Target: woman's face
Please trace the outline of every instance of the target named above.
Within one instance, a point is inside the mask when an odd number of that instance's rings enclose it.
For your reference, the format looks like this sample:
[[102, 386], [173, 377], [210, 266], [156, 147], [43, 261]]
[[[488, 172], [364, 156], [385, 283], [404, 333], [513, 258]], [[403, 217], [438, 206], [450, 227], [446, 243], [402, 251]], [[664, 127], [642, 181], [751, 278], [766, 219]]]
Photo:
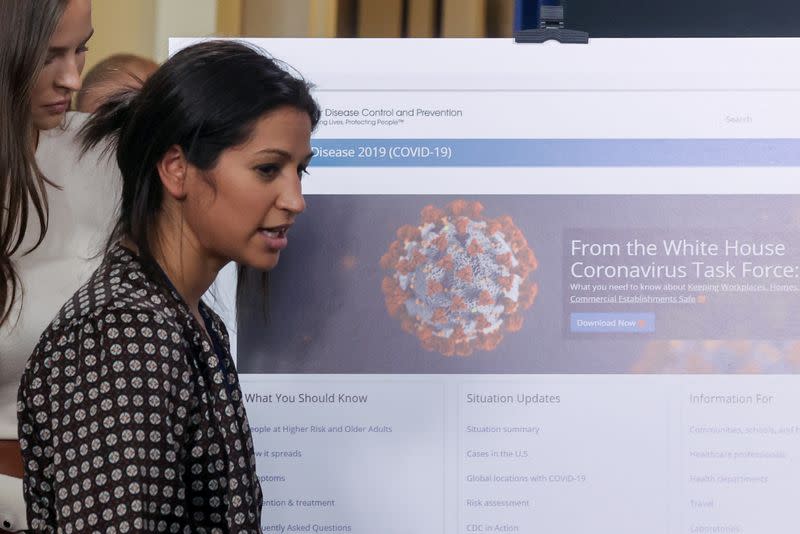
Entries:
[[69, 108], [72, 93], [80, 88], [81, 81], [80, 77], [85, 61], [86, 44], [93, 32], [91, 20], [91, 0], [69, 0], [56, 29], [49, 42], [48, 50], [44, 66], [38, 77], [32, 93], [32, 114], [35, 127], [40, 130], [51, 129], [61, 124], [65, 113]]
[[301, 178], [311, 158], [310, 136], [312, 124], [307, 113], [291, 107], [282, 107], [266, 114], [256, 122], [250, 137], [243, 145], [223, 150], [214, 169], [204, 173], [192, 167], [186, 179], [186, 195], [183, 216], [203, 254], [223, 265], [231, 260], [261, 270], [271, 269], [277, 264], [281, 250], [288, 245], [287, 234], [297, 215], [306, 208], [301, 189]]

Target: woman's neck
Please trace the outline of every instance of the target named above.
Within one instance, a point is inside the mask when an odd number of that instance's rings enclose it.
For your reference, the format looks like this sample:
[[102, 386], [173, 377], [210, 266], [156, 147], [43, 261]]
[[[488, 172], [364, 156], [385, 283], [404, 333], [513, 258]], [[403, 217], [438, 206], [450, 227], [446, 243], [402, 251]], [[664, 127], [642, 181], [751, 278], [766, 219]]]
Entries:
[[[154, 258], [189, 308], [194, 315], [199, 318], [199, 304], [203, 295], [212, 284], [224, 263], [206, 253], [195, 239], [191, 239], [185, 230], [177, 232], [159, 232], [163, 225], [158, 225], [150, 241]], [[123, 240], [122, 245], [130, 246], [130, 240]]]
[[195, 315], [199, 316], [199, 304], [202, 297], [214, 281], [221, 267], [205, 255], [200, 248], [191, 242], [179, 241], [166, 242], [162, 239], [157, 246], [155, 258], [176, 289]]

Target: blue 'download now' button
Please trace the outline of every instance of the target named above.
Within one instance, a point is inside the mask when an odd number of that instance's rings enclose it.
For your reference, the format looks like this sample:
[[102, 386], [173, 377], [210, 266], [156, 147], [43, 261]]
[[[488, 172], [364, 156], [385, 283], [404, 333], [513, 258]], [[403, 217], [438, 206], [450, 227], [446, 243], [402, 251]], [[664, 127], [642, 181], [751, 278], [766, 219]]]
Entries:
[[650, 333], [655, 332], [655, 313], [601, 313], [570, 313], [570, 331], [574, 333]]

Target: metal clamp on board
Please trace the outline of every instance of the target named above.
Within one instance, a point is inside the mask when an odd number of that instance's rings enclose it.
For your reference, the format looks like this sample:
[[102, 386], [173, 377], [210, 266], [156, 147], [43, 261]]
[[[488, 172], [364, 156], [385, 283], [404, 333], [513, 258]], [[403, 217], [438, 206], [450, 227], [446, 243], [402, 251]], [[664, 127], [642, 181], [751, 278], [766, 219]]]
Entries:
[[554, 40], [564, 44], [587, 44], [589, 39], [589, 34], [583, 31], [567, 29], [565, 27], [564, 0], [558, 5], [544, 5], [540, 6], [539, 18], [539, 27], [534, 29], [526, 29], [515, 32], [514, 37], [516, 43], [543, 43], [549, 40]]

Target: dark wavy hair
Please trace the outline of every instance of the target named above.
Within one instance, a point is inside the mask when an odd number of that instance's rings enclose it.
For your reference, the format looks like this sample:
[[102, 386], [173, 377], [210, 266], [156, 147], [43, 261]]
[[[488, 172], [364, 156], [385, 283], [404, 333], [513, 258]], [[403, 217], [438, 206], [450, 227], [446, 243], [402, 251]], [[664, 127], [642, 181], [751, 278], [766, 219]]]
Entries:
[[18, 277], [11, 258], [20, 248], [27, 232], [32, 208], [39, 225], [38, 239], [27, 253], [39, 246], [45, 235], [48, 224], [48, 208], [46, 187], [49, 183], [37, 165], [35, 158], [36, 132], [31, 111], [33, 88], [44, 65], [50, 41], [69, 0], [40, 0], [34, 1], [0, 0], [0, 198], [3, 202], [0, 214], [0, 326], [7, 321], [21, 290]]
[[[149, 231], [153, 228], [162, 205], [163, 190], [156, 166], [169, 148], [176, 145], [182, 148], [189, 162], [201, 170], [212, 170], [223, 151], [247, 141], [256, 123], [266, 113], [288, 105], [307, 113], [314, 128], [320, 118], [320, 109], [310, 93], [310, 84], [289, 72], [285, 66], [256, 47], [236, 41], [212, 40], [190, 46], [173, 55], [144, 84], [140, 90], [130, 89], [112, 96], [84, 125], [80, 133], [84, 152], [103, 142], [109, 142], [108, 149], [114, 149], [123, 180], [122, 194], [118, 218], [107, 246], [124, 237], [130, 239], [138, 248], [139, 259], [146, 271], [159, 278]], [[244, 274], [240, 267], [240, 281]]]

